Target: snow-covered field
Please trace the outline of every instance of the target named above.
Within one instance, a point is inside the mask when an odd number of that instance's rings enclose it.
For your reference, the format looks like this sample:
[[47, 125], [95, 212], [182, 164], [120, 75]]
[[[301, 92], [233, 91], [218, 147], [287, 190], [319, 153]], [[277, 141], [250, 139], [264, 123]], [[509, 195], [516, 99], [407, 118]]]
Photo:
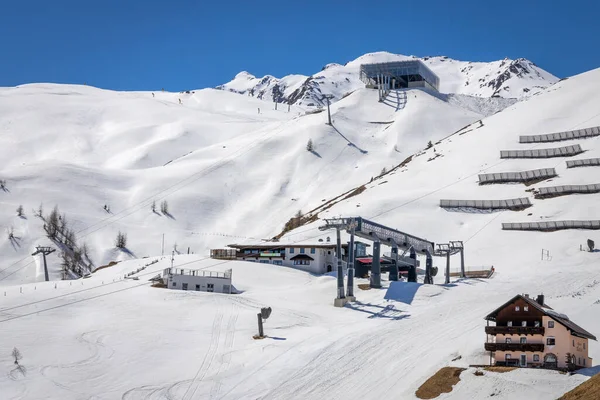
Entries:
[[[589, 237], [599, 242], [598, 231], [565, 231], [546, 233], [501, 231], [501, 223], [571, 219], [600, 219], [597, 194], [535, 200], [528, 190], [543, 186], [600, 182], [597, 168], [566, 169], [565, 158], [538, 160], [499, 160], [500, 150], [560, 147], [578, 142], [587, 152], [574, 158], [600, 157], [599, 138], [537, 145], [519, 145], [517, 136], [600, 126], [600, 69], [562, 81], [485, 119], [499, 102], [429, 94], [420, 90], [393, 92], [385, 103], [377, 103], [377, 93], [361, 88], [332, 105], [333, 128], [324, 124], [326, 113], [305, 114], [311, 107], [278, 105], [247, 96], [210, 89], [187, 93], [119, 93], [82, 86], [40, 84], [0, 89], [0, 178], [7, 181], [7, 192], [0, 192], [0, 222], [3, 230], [13, 228], [17, 241], [0, 236], [0, 399], [76, 399], [319, 398], [412, 399], [418, 386], [441, 367], [487, 363], [483, 317], [516, 293], [545, 294], [547, 303], [598, 336], [600, 329], [600, 254], [579, 251]], [[367, 190], [326, 210], [319, 217], [359, 215], [436, 242], [464, 240], [468, 267], [495, 265], [497, 273], [491, 280], [456, 280], [445, 286], [441, 270], [434, 286], [385, 281], [383, 290], [356, 290], [357, 303], [334, 309], [335, 277], [312, 275], [286, 267], [206, 259], [207, 249], [238, 241], [273, 237], [297, 210], [309, 210], [363, 183]], [[41, 220], [31, 214], [43, 201], [45, 211], [58, 204], [78, 233], [78, 241], [89, 243], [96, 266], [118, 259], [132, 259], [101, 270], [86, 279], [60, 282], [58, 254], [48, 256], [53, 282], [44, 282], [39, 258], [30, 256], [36, 245], [51, 244], [44, 236]], [[586, 378], [541, 371], [517, 371], [476, 377], [469, 368], [453, 392], [439, 398], [555, 399]], [[188, 268], [233, 269], [233, 284], [242, 294], [232, 295], [173, 291], [151, 287], [147, 280], [170, 264], [169, 256], [137, 273], [139, 280], [122, 278], [160, 255], [163, 232], [168, 255], [176, 242], [181, 253], [189, 246], [195, 255], [176, 255], [174, 265]], [[530, 196], [534, 206], [521, 212], [473, 213], [449, 212], [439, 208], [439, 199], [506, 199]], [[477, 173], [517, 171], [554, 166], [560, 176], [534, 185], [477, 185]], [[318, 221], [286, 234], [282, 242], [313, 241], [321, 235]], [[254, 341], [256, 314], [261, 306], [274, 307], [265, 329], [270, 338]], [[128, 233], [128, 253], [114, 250], [113, 241], [118, 230]], [[26, 375], [14, 370], [10, 354], [14, 346], [22, 352]], [[168, 200], [172, 217], [150, 211], [151, 200]], [[405, 166], [370, 182], [385, 167], [388, 171], [414, 153], [418, 154]], [[592, 341], [589, 355], [600, 361], [600, 347]], [[20, 203], [25, 207], [25, 219], [13, 212]], [[304, 149], [309, 138], [315, 143], [315, 154]], [[542, 249], [550, 251], [551, 259], [541, 259]], [[435, 146], [422, 152], [429, 139]], [[470, 123], [471, 127], [449, 136]]]

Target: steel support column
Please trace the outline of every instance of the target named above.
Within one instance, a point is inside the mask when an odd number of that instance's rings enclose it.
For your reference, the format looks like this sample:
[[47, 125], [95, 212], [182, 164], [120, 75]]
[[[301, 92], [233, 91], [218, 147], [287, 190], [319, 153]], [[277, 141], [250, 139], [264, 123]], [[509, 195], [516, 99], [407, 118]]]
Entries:
[[354, 227], [350, 231], [350, 239], [348, 247], [347, 270], [347, 293], [348, 297], [354, 297], [353, 283], [354, 279], [354, 273], [355, 275], [354, 268], [355, 259], [354, 242]]
[[337, 299], [341, 299], [345, 298], [344, 287], [344, 280], [341, 249], [342, 249], [341, 243], [341, 239], [340, 228], [336, 229], [337, 243], [336, 251], [337, 263]]
[[450, 283], [450, 252], [449, 250], [446, 254], [446, 272], [445, 283], [448, 284]]
[[461, 278], [465, 278], [466, 276], [465, 271], [464, 254], [464, 248], [461, 248], [460, 252], [461, 262]]
[[424, 283], [427, 284], [433, 284], [433, 278], [432, 274], [433, 260], [432, 255], [427, 249], [426, 251], [426, 265]]
[[373, 244], [373, 257], [372, 262], [371, 269], [370, 288], [381, 288], [381, 273], [380, 256], [380, 252], [381, 244], [379, 240], [375, 240]]
[[417, 259], [416, 250], [411, 245], [410, 252], [410, 257], [413, 261], [413, 265], [409, 268], [407, 279], [408, 282], [417, 282], [417, 275], [416, 271]]
[[394, 241], [392, 246], [391, 253], [391, 254], [394, 264], [390, 269], [389, 276], [389, 280], [392, 281], [398, 281], [399, 276], [398, 261], [399, 263], [398, 256], [398, 247], [397, 245]]

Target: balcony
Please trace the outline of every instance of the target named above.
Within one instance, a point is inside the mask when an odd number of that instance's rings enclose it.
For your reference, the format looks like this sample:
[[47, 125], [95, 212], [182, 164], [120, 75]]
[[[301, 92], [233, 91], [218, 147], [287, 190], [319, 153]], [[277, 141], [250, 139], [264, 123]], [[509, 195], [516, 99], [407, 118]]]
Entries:
[[544, 352], [544, 343], [485, 343], [485, 351], [520, 351], [525, 352], [529, 351], [534, 352]]
[[545, 333], [545, 328], [541, 326], [539, 327], [534, 327], [512, 326], [486, 326], [485, 329], [486, 334], [496, 335], [501, 334], [532, 335], [537, 335], [535, 334], [544, 335]]

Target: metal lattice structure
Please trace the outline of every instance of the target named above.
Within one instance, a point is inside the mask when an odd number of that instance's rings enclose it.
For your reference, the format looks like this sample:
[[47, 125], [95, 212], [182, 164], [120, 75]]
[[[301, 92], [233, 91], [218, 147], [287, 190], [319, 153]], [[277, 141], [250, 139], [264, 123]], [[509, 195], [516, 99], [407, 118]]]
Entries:
[[519, 143], [537, 143], [552, 142], [576, 139], [590, 138], [591, 137], [600, 136], [600, 127], [593, 127], [591, 128], [587, 128], [575, 130], [553, 133], [549, 134], [529, 135], [519, 136]]
[[[381, 63], [363, 64], [360, 67], [360, 79], [368, 86], [376, 87], [385, 84], [389, 85], [389, 89], [404, 88], [416, 86], [424, 86], [439, 90], [439, 85], [440, 81], [439, 77], [419, 60], [408, 60], [406, 61], [401, 61]], [[424, 85], [414, 84], [418, 82]]]
[[521, 210], [530, 207], [532, 204], [529, 198], [515, 198], [517, 199], [495, 200], [456, 200], [440, 199], [440, 207], [445, 208], [469, 208], [491, 210]]
[[544, 169], [540, 169], [517, 172], [507, 172], [497, 173], [479, 174], [479, 184], [504, 183], [509, 183], [513, 182], [518, 183], [526, 183], [554, 177], [558, 176], [554, 168], [546, 168]]
[[586, 185], [567, 185], [548, 187], [540, 187], [538, 193], [534, 196], [537, 198], [545, 198], [556, 197], [564, 195], [577, 194], [587, 194], [600, 193], [600, 184], [590, 184]]
[[567, 146], [556, 148], [521, 150], [503, 150], [502, 149], [500, 159], [540, 158], [569, 157], [583, 153], [584, 151], [579, 144], [575, 145]]
[[593, 158], [589, 159], [584, 159], [572, 160], [566, 161], [567, 167], [568, 168], [582, 167], [595, 166], [600, 166], [600, 158]]
[[600, 229], [600, 220], [567, 220], [563, 221], [530, 222], [520, 223], [502, 223], [502, 230], [537, 231], [553, 231], [571, 229], [581, 229], [596, 230]]

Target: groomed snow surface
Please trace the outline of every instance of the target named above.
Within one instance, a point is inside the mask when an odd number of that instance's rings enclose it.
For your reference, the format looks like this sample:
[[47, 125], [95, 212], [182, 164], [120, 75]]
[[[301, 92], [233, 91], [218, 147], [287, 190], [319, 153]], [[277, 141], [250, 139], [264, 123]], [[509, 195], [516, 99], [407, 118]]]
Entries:
[[[9, 191], [0, 194], [0, 224], [13, 227], [19, 243], [0, 237], [0, 366], [0, 399], [229, 399], [412, 398], [419, 385], [441, 367], [488, 363], [489, 355], [483, 349], [485, 316], [517, 293], [545, 294], [547, 304], [598, 336], [600, 329], [600, 253], [579, 251], [589, 237], [600, 243], [597, 231], [503, 232], [500, 223], [571, 219], [600, 219], [597, 194], [566, 196], [543, 200], [532, 199], [533, 206], [522, 212], [472, 213], [449, 212], [439, 208], [439, 199], [503, 199], [533, 197], [529, 190], [539, 186], [596, 183], [599, 172], [593, 168], [566, 169], [565, 159], [529, 160], [500, 160], [500, 149], [534, 149], [538, 146], [518, 144], [519, 135], [548, 133], [600, 125], [600, 69], [563, 81], [476, 124], [483, 115], [417, 89], [395, 94], [397, 106], [377, 102], [376, 91], [359, 90], [331, 106], [335, 129], [324, 124], [324, 113], [304, 115], [306, 108], [272, 110], [272, 103], [212, 89], [185, 94], [118, 93], [80, 86], [34, 85], [0, 89], [0, 171]], [[326, 210], [319, 217], [359, 215], [436, 242], [464, 240], [468, 267], [494, 266], [497, 272], [491, 280], [465, 279], [443, 286], [443, 259], [435, 260], [440, 270], [434, 286], [384, 280], [383, 290], [356, 290], [357, 302], [340, 309], [332, 307], [336, 279], [271, 265], [206, 259], [207, 249], [250, 238], [273, 237], [298, 209], [308, 210], [363, 183], [367, 190]], [[96, 266], [117, 259], [151, 256], [122, 262], [81, 280], [44, 282], [39, 259], [30, 256], [37, 244], [47, 244], [40, 220], [30, 214], [43, 200], [46, 211], [57, 204], [92, 248]], [[586, 379], [584, 375], [567, 376], [545, 371], [520, 371], [476, 377], [469, 368], [454, 391], [439, 398], [555, 399]], [[124, 275], [146, 265], [160, 252], [162, 233], [166, 233], [166, 254], [176, 241], [184, 253], [189, 245], [198, 255], [176, 255], [174, 265], [212, 270], [233, 269], [233, 283], [240, 295], [174, 291], [150, 287], [148, 280], [171, 264], [168, 256], [138, 272], [139, 280], [123, 279]], [[534, 185], [477, 185], [477, 174], [554, 167], [560, 176]], [[324, 236], [317, 222], [288, 233], [282, 242], [311, 241]], [[264, 326], [269, 338], [253, 341], [260, 306], [272, 306], [273, 314]], [[599, 157], [598, 137], [559, 145], [581, 144], [586, 152], [574, 158]], [[173, 218], [152, 213], [148, 207], [152, 199], [168, 199]], [[129, 233], [129, 254], [115, 250], [112, 243], [118, 229]], [[403, 168], [368, 183], [385, 166], [388, 170], [417, 151], [418, 155]], [[10, 355], [14, 346], [20, 350], [26, 374], [16, 371]], [[54, 280], [59, 276], [58, 256], [48, 257]], [[590, 356], [600, 361], [599, 344], [590, 342]], [[305, 150], [309, 137], [315, 142], [317, 155]], [[19, 218], [13, 212], [22, 203], [27, 217]], [[435, 146], [421, 152], [430, 139]], [[552, 255], [541, 260], [542, 248]], [[114, 214], [101, 209], [108, 202]]]

